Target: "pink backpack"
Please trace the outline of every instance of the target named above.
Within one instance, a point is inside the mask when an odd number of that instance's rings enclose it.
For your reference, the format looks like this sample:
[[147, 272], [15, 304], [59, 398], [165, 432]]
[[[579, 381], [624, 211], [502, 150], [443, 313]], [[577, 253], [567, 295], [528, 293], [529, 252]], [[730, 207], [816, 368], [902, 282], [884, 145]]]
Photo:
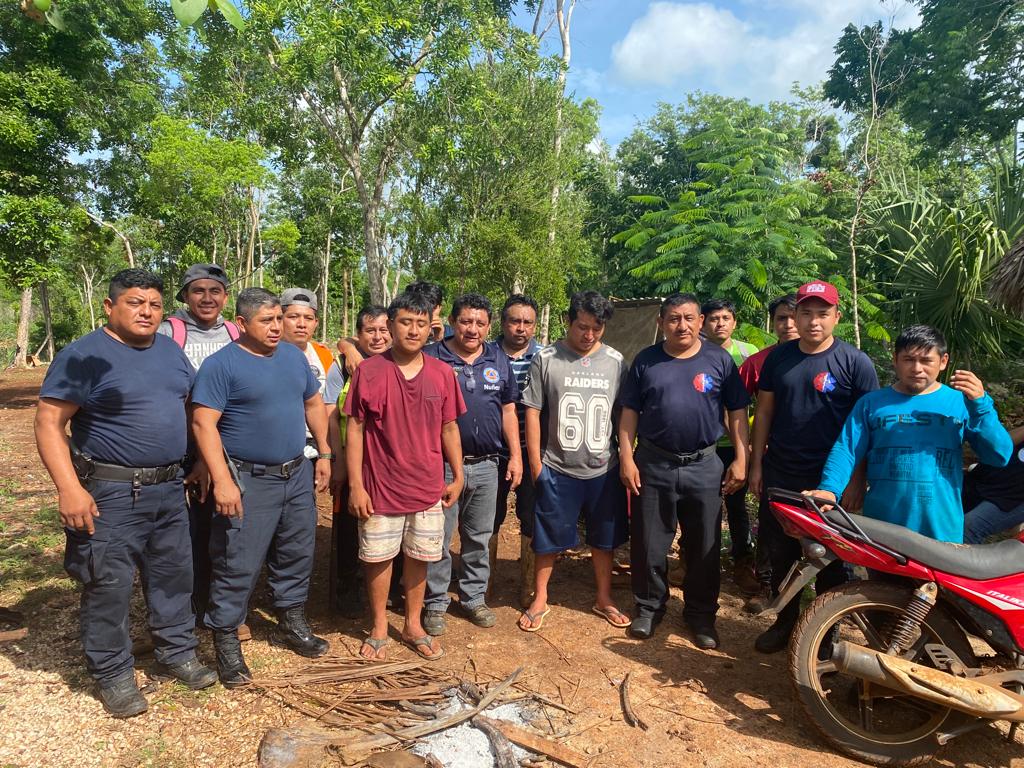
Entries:
[[[178, 317], [172, 316], [167, 318], [172, 330], [172, 339], [179, 347], [183, 349], [186, 343], [187, 335], [187, 325]], [[238, 339], [240, 334], [238, 327], [233, 321], [225, 321], [224, 325], [231, 340], [234, 341]]]

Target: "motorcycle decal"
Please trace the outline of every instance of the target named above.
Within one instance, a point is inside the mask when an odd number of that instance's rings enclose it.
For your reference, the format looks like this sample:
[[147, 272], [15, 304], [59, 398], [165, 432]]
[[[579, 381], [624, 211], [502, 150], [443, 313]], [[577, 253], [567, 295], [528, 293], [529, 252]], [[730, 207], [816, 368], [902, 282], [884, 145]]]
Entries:
[[960, 584], [956, 584], [957, 588], [970, 593], [986, 601], [1002, 610], [1011, 611], [1024, 611], [1024, 600], [993, 590], [989, 590], [984, 593], [978, 592]]

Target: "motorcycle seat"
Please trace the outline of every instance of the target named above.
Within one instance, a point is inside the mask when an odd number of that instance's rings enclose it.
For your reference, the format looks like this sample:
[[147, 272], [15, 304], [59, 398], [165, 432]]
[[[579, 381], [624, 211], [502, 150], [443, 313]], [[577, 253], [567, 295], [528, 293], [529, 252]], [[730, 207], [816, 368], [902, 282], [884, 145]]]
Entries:
[[[942, 542], [920, 534], [902, 526], [853, 514], [854, 520], [864, 533], [876, 542], [911, 559], [938, 571], [977, 580], [984, 580], [1004, 577], [1024, 572], [1024, 542], [1013, 539], [982, 545], [967, 545]], [[841, 514], [834, 509], [825, 512], [825, 517], [834, 525], [848, 530], [849, 526]]]

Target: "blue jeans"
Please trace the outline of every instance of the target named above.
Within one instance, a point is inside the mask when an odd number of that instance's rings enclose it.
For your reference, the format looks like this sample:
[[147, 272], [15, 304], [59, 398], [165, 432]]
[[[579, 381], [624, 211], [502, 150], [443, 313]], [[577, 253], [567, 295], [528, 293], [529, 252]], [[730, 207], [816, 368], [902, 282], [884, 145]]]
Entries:
[[982, 501], [965, 515], [964, 544], [981, 544], [989, 537], [1024, 523], [1024, 503], [1005, 511], [990, 501]]
[[[444, 510], [445, 518], [442, 560], [428, 564], [425, 610], [446, 612], [450, 601], [448, 590], [452, 574], [451, 542], [457, 525], [461, 543], [458, 591], [462, 607], [471, 610], [483, 605], [489, 577], [489, 542], [493, 531], [498, 483], [497, 458], [464, 465], [465, 485], [456, 503]], [[445, 466], [445, 482], [450, 483], [453, 477], [450, 468]]]

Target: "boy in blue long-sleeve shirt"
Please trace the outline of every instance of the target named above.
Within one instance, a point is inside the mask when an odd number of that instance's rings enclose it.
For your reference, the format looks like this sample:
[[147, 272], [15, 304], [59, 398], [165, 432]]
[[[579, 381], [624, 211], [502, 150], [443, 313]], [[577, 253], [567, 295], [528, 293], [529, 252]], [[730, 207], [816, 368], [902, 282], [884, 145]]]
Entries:
[[963, 440], [967, 440], [983, 463], [1004, 467], [1012, 454], [1013, 444], [979, 378], [970, 371], [956, 370], [950, 378], [950, 387], [937, 382], [939, 374], [947, 367], [949, 357], [944, 337], [930, 326], [918, 325], [907, 328], [896, 341], [894, 359], [896, 383], [863, 396], [854, 407], [827, 459], [819, 489], [809, 493], [833, 500], [842, 494], [855, 467], [866, 457], [869, 489], [864, 499], [864, 516], [901, 525], [941, 541], [963, 543], [964, 517], [961, 502]]

